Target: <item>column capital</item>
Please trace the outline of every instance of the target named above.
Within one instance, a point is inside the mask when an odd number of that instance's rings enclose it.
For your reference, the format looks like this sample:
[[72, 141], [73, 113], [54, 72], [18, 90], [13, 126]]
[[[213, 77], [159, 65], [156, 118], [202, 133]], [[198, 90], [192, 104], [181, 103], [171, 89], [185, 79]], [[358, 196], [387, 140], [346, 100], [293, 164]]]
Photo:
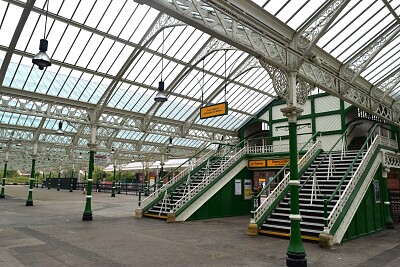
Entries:
[[284, 116], [288, 118], [288, 122], [295, 122], [297, 121], [297, 117], [303, 112], [303, 109], [297, 106], [287, 106], [289, 107], [284, 107], [280, 109]]
[[382, 176], [383, 178], [387, 178], [387, 175], [390, 170], [390, 167], [384, 166], [382, 168]]

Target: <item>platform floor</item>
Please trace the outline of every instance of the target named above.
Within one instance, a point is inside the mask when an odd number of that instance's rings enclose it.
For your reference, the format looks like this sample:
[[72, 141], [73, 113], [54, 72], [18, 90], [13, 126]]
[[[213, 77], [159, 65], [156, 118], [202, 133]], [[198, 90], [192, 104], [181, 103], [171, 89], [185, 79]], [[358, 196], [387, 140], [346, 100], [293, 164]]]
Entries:
[[[58, 191], [38, 188], [33, 190], [34, 207], [25, 207], [28, 190], [27, 186], [6, 186], [6, 199], [0, 199], [0, 267], [17, 266], [136, 266], [258, 266], [285, 266], [285, 254], [288, 244], [288, 240], [262, 236], [251, 238], [246, 235], [246, 227], [249, 220], [248, 216], [168, 224], [163, 221], [145, 218], [136, 220], [133, 215], [137, 205], [137, 196], [118, 195], [114, 198], [105, 193], [93, 193], [92, 204], [94, 220], [90, 222], [81, 221], [85, 198], [81, 191], [70, 192], [66, 190]], [[386, 230], [340, 245], [328, 250], [319, 248], [317, 244], [304, 243], [307, 255], [308, 266], [374, 266], [400, 266], [400, 224], [395, 224], [395, 230]]]

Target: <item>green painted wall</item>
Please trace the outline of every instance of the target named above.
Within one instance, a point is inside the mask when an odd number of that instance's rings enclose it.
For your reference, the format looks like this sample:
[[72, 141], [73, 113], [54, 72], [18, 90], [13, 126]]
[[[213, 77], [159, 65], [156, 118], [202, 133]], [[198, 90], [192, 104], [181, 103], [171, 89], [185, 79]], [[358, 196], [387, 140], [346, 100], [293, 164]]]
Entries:
[[[225, 217], [233, 216], [250, 215], [251, 207], [251, 200], [244, 200], [244, 179], [253, 179], [253, 173], [246, 167], [242, 170], [232, 179], [220, 190], [192, 215], [188, 220], [194, 220]], [[242, 195], [235, 196], [235, 179], [242, 179]]]
[[380, 203], [375, 203], [374, 187], [373, 183], [371, 183], [352, 221], [349, 226], [347, 231], [344, 236], [343, 240], [344, 242], [358, 237], [372, 233], [385, 228], [385, 221], [383, 213], [384, 204], [382, 198], [382, 171], [381, 167], [379, 167], [374, 177], [374, 180], [378, 180], [380, 185], [381, 191], [381, 199]]

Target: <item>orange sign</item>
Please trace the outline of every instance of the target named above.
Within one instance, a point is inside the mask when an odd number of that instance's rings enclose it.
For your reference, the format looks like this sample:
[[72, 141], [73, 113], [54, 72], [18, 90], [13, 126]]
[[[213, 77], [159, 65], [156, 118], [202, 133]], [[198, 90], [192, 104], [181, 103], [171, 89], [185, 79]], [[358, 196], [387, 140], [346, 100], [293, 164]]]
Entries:
[[204, 107], [201, 107], [200, 112], [200, 119], [204, 119], [228, 114], [228, 103], [226, 102], [222, 102], [224, 103], [221, 103]]
[[282, 167], [286, 165], [289, 161], [289, 159], [268, 159], [267, 162], [267, 166], [270, 167]]
[[251, 168], [263, 168], [267, 167], [267, 165], [266, 160], [249, 160], [248, 163], [248, 167]]

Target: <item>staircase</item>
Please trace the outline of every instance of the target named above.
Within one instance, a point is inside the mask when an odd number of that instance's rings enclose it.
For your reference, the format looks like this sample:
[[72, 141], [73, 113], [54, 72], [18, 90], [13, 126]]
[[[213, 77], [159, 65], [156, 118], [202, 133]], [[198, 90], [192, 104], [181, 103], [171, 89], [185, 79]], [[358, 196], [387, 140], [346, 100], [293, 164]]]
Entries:
[[[302, 237], [304, 240], [319, 241], [319, 234], [324, 230], [324, 207], [323, 203], [324, 195], [330, 196], [334, 191], [358, 153], [358, 151], [348, 151], [342, 157], [341, 152], [321, 153], [318, 156], [307, 169], [300, 178], [299, 199], [300, 213], [302, 217], [301, 224]], [[290, 221], [289, 217], [290, 211], [290, 190], [283, 198], [271, 214], [261, 225], [258, 233], [263, 234], [288, 237], [290, 232]], [[337, 196], [328, 206], [328, 213], [332, 210], [337, 201]], [[348, 182], [353, 176], [349, 175], [342, 185], [342, 190], [344, 190]], [[355, 171], [361, 161], [361, 156], [355, 163], [353, 169]]]
[[217, 170], [224, 163], [230, 158], [225, 156], [223, 157], [215, 158], [210, 158], [209, 161], [202, 165], [198, 170], [190, 172], [186, 179], [182, 179], [181, 183], [174, 184], [176, 185], [170, 187], [170, 190], [166, 191], [164, 197], [157, 202], [145, 212], [143, 214], [144, 217], [150, 217], [162, 219], [166, 219], [168, 218], [167, 214], [171, 211], [171, 206], [181, 199], [182, 197], [200, 184], [206, 176], [208, 174]]
[[366, 136], [361, 136], [357, 137], [354, 137], [350, 144], [349, 144], [347, 148], [351, 151], [351, 150], [355, 150], [359, 151], [365, 142], [366, 140]]

